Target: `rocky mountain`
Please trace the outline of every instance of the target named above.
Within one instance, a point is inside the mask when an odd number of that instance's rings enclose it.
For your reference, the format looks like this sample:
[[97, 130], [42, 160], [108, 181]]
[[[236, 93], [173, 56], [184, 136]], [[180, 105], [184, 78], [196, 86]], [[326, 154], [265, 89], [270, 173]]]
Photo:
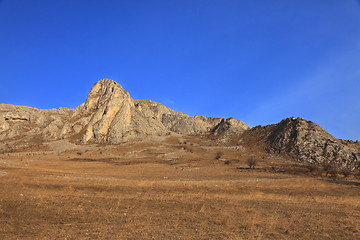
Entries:
[[88, 95], [86, 102], [75, 109], [68, 109], [64, 108], [49, 110], [41, 110], [33, 108], [9, 105], [0, 105], [0, 140], [27, 137], [33, 137], [40, 138], [46, 141], [79, 136], [82, 143], [106, 143], [117, 144], [126, 141], [144, 137], [149, 135], [153, 136], [180, 135], [201, 135], [220, 131], [221, 126], [226, 125], [240, 133], [251, 128], [241, 121], [233, 119], [211, 118], [200, 116], [190, 117], [183, 113], [175, 111], [160, 104], [152, 101], [144, 100], [138, 100], [131, 98], [129, 93], [124, 90], [119, 84], [112, 80], [108, 79], [102, 79], [93, 86]]
[[118, 144], [126, 141], [140, 139], [147, 136], [190, 135], [211, 135], [223, 143], [237, 141], [246, 135], [265, 145], [265, 150], [269, 153], [285, 154], [299, 161], [322, 164], [329, 161], [350, 169], [359, 168], [359, 160], [360, 146], [359, 142], [348, 141], [335, 138], [315, 123], [299, 118], [287, 118], [276, 124], [251, 128], [240, 120], [197, 116], [191, 117], [183, 113], [175, 111], [161, 104], [147, 100], [138, 100], [131, 98], [129, 93], [113, 80], [103, 78], [92, 87], [85, 102], [75, 109], [64, 108], [47, 110], [4, 104], [0, 104], [0, 143], [10, 144], [13, 148], [22, 144], [26, 144], [70, 138], [84, 144], [91, 143], [103, 143]]
[[16, 106], [8, 104], [0, 104], [0, 141], [3, 140], [9, 141], [21, 139], [27, 140], [35, 138], [40, 138], [45, 141], [57, 139], [61, 137], [61, 130], [75, 112], [75, 110], [66, 108], [44, 110], [28, 107], [20, 106]]
[[292, 118], [283, 119], [280, 123], [264, 126], [259, 126], [252, 128], [248, 133], [266, 144], [265, 150], [270, 153], [287, 154], [298, 161], [318, 164], [331, 163], [335, 163], [340, 167], [354, 169], [360, 167], [360, 145], [359, 141], [340, 140], [334, 137], [317, 124], [313, 122], [305, 120], [301, 118]]

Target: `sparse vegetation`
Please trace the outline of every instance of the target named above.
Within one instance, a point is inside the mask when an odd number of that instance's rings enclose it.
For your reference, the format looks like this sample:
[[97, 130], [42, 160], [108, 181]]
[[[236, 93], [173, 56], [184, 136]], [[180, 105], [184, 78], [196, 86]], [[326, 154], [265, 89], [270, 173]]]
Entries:
[[341, 170], [341, 172], [345, 178], [349, 177], [351, 174], [351, 170], [347, 168], [345, 168]]
[[323, 170], [325, 171], [326, 175], [327, 176], [328, 176], [333, 179], [337, 179], [338, 177], [339, 171], [340, 171], [338, 166], [334, 163], [330, 162], [324, 162], [323, 165]]
[[225, 154], [222, 152], [218, 151], [217, 153], [216, 151], [215, 158], [217, 160], [218, 160]]
[[319, 169], [318, 165], [314, 164], [308, 164], [307, 167], [310, 173], [314, 173], [314, 174], [318, 173]]
[[[346, 180], [329, 180], [328, 178], [308, 176], [310, 170], [308, 166], [289, 162], [280, 158], [275, 160], [262, 158], [261, 152], [255, 156], [240, 154], [235, 148], [222, 147], [195, 137], [185, 145], [179, 146], [178, 140], [155, 142], [156, 141], [109, 146], [103, 149], [95, 148], [85, 153], [89, 146], [77, 145], [76, 148], [59, 154], [53, 151], [28, 153], [2, 154], [0, 159], [17, 162], [16, 168], [3, 165], [0, 171], [0, 223], [0, 239], [45, 239], [49, 238], [64, 239], [190, 239], [240, 239], [360, 239], [360, 202], [359, 181], [351, 173]], [[257, 171], [251, 171], [245, 166], [249, 156], [255, 159], [263, 159], [257, 166]], [[189, 144], [193, 139], [207, 143], [206, 148]], [[219, 161], [214, 161], [214, 153], [221, 152]], [[77, 152], [83, 152], [82, 157], [76, 156]], [[189, 154], [191, 148], [193, 153]]]
[[330, 162], [324, 162], [323, 164], [322, 162], [322, 167], [324, 171], [328, 174], [329, 171], [332, 171], [330, 170], [334, 167], [333, 166]]
[[224, 160], [224, 164], [228, 165], [229, 164], [232, 162], [229, 160]]
[[255, 157], [254, 156], [250, 156], [247, 160], [247, 163], [250, 169], [254, 169], [257, 163], [257, 161]]

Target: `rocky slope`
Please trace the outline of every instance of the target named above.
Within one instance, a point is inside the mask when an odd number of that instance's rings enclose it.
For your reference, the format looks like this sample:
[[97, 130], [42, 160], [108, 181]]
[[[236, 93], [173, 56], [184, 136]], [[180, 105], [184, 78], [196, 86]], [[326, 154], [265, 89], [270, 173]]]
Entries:
[[184, 113], [178, 112], [152, 101], [134, 99], [117, 83], [109, 79], [102, 79], [92, 87], [85, 102], [75, 109], [69, 109], [65, 108], [46, 110], [4, 104], [0, 104], [0, 144], [0, 149], [5, 144], [13, 147], [20, 146], [24, 143], [28, 144], [67, 138], [75, 139], [82, 143], [105, 143], [116, 144], [149, 136], [186, 135], [198, 135], [211, 134], [224, 143], [238, 141], [245, 135], [255, 140], [254, 144], [258, 143], [265, 144], [265, 150], [270, 153], [286, 154], [299, 161], [314, 163], [334, 162], [340, 166], [353, 169], [359, 167], [360, 143], [336, 139], [317, 124], [300, 118], [292, 118], [284, 119], [280, 123], [266, 126], [250, 127], [240, 120], [219, 118], [212, 118], [200, 116], [190, 117]]
[[9, 105], [11, 104], [0, 104], [0, 140], [23, 139], [29, 139], [36, 138], [43, 141], [47, 141], [60, 138], [64, 124], [66, 124], [75, 111], [75, 110], [66, 108], [43, 110], [28, 107]]
[[102, 79], [93, 86], [88, 95], [86, 102], [75, 109], [40, 110], [32, 108], [9, 105], [0, 105], [0, 140], [8, 139], [25, 136], [36, 136], [47, 141], [52, 140], [71, 137], [75, 135], [80, 136], [82, 144], [92, 142], [117, 144], [121, 142], [144, 137], [149, 135], [154, 136], [159, 136], [175, 134], [186, 135], [200, 135], [220, 131], [215, 129], [222, 129], [224, 124], [229, 123], [238, 133], [251, 128], [240, 120], [230, 119], [226, 120], [221, 118], [209, 118], [200, 116], [190, 117], [186, 114], [175, 111], [155, 102], [144, 100], [135, 100], [117, 83], [109, 79]]
[[272, 153], [287, 154], [297, 160], [305, 162], [321, 164], [326, 163], [336, 163], [339, 167], [352, 169], [359, 168], [360, 160], [359, 156], [360, 150], [360, 143], [351, 141], [337, 139], [327, 132], [316, 123], [299, 118], [287, 118], [276, 124], [264, 126], [259, 126], [252, 128], [248, 133], [264, 142], [265, 142], [266, 150], [267, 152]]

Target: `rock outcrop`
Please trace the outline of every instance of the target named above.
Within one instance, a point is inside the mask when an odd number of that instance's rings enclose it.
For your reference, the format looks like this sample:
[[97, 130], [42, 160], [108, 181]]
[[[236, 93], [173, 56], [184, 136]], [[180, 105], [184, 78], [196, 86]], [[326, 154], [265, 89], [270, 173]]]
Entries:
[[34, 138], [41, 139], [44, 141], [54, 140], [60, 138], [62, 129], [63, 127], [69, 120], [74, 111], [73, 109], [63, 108], [58, 109], [42, 110], [34, 108], [20, 106], [16, 106], [8, 104], [0, 104], [0, 140], [7, 140], [23, 138], [27, 139]]
[[340, 140], [332, 136], [317, 124], [300, 118], [292, 118], [284, 119], [280, 123], [266, 126], [259, 126], [252, 129], [242, 121], [231, 118], [213, 118], [201, 116], [191, 117], [183, 113], [175, 111], [161, 104], [147, 100], [136, 100], [116, 82], [109, 79], [102, 79], [92, 87], [85, 102], [75, 109], [59, 108], [60, 109], [43, 110], [6, 104], [0, 104], [0, 141], [16, 145], [20, 142], [43, 141], [48, 141], [66, 138], [71, 138], [83, 143], [104, 143], [117, 144], [127, 141], [152, 136], [183, 135], [198, 135], [211, 134], [224, 143], [237, 142], [245, 135], [265, 145], [266, 152], [286, 154], [299, 161], [315, 163], [334, 162], [340, 166], [353, 169], [359, 167], [359, 158], [360, 146], [359, 142]]
[[[222, 118], [209, 118], [201, 116], [190, 117], [183, 113], [175, 111], [161, 104], [147, 100], [136, 100], [130, 97], [130, 94], [114, 81], [109, 79], [102, 79], [93, 86], [88, 95], [86, 102], [75, 109], [41, 110], [33, 108], [5, 105], [0, 106], [0, 113], [4, 114], [0, 121], [0, 131], [1, 135], [0, 140], [15, 137], [25, 133], [27, 135], [37, 135], [46, 140], [53, 140], [63, 138], [68, 138], [76, 135], [80, 137], [82, 143], [106, 143], [117, 144], [126, 141], [144, 137], [149, 135], [156, 136], [177, 135], [200, 135], [223, 131], [219, 129], [230, 128], [239, 133], [251, 127], [239, 120], [231, 119], [226, 120]], [[228, 127], [222, 126], [228, 123]]]
[[9, 121], [30, 121], [30, 113], [26, 111], [18, 111], [16, 112], [9, 112], [3, 115], [4, 119], [4, 120]]
[[233, 118], [229, 118], [227, 119], [222, 119], [220, 123], [212, 130], [212, 132], [214, 135], [231, 134], [239, 134], [243, 132], [244, 130], [248, 130], [251, 128], [243, 122], [239, 120], [237, 120]]
[[[92, 88], [84, 105], [77, 109], [76, 115], [86, 117], [91, 116], [85, 132], [82, 138], [82, 143], [93, 142], [104, 143], [106, 142], [116, 144], [121, 142], [138, 138], [142, 138], [149, 135], [161, 136], [174, 134], [187, 135], [197, 135], [209, 133], [223, 120], [219, 118], [191, 117], [183, 113], [177, 112], [164, 106], [164, 105], [155, 102], [144, 100], [136, 100], [131, 98], [129, 93], [124, 90], [119, 84], [109, 79], [102, 79]], [[247, 125], [243, 123], [243, 125], [239, 125], [239, 131], [246, 129]]]
[[300, 161], [305, 162], [321, 164], [330, 162], [335, 163], [340, 167], [353, 169], [359, 167], [360, 160], [358, 156], [360, 148], [360, 144], [355, 142], [341, 140], [334, 137], [317, 124], [313, 122], [305, 120], [301, 118], [288, 118], [281, 121], [280, 123], [266, 126], [258, 126], [251, 129], [250, 134], [262, 139], [266, 144], [266, 151], [272, 153], [284, 153]]

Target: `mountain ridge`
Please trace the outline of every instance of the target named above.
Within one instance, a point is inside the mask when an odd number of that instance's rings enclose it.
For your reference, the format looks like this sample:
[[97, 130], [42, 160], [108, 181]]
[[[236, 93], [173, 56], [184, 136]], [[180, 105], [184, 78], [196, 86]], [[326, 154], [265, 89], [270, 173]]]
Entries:
[[184, 113], [178, 112], [152, 100], [141, 100], [133, 99], [127, 91], [118, 83], [110, 79], [101, 79], [91, 88], [85, 102], [74, 109], [64, 108], [46, 110], [0, 103], [0, 142], [24, 143], [29, 144], [35, 141], [49, 141], [72, 138], [79, 143], [85, 144], [94, 143], [120, 144], [127, 141], [131, 141], [149, 136], [186, 136], [211, 135], [224, 144], [240, 139], [236, 144], [241, 145], [241, 139], [244, 134], [264, 144], [264, 151], [270, 153], [285, 154], [299, 161], [320, 164], [330, 161], [346, 168], [359, 168], [360, 143], [348, 140], [341, 140], [334, 137], [317, 124], [300, 118], [287, 118], [278, 123], [264, 126], [257, 126], [252, 128], [240, 120], [232, 118], [218, 118], [199, 116], [191, 117]]
[[249, 131], [252, 136], [265, 143], [265, 151], [269, 153], [283, 153], [302, 162], [318, 164], [326, 164], [330, 163], [338, 165], [339, 167], [352, 169], [359, 168], [360, 150], [360, 145], [359, 141], [355, 141], [338, 139], [333, 136], [320, 126], [314, 122], [299, 118], [290, 117], [285, 119], [278, 123], [265, 126], [256, 126]]
[[[12, 105], [0, 107], [0, 112], [3, 116], [0, 120], [0, 130], [3, 130], [0, 139], [10, 138], [15, 137], [24, 133], [40, 135], [46, 141], [58, 139], [67, 138], [85, 131], [81, 138], [81, 143], [105, 143], [118, 144], [124, 141], [131, 140], [149, 135], [159, 136], [176, 134], [185, 135], [199, 135], [209, 133], [221, 122], [231, 122], [236, 125], [239, 132], [251, 128], [240, 120], [197, 116], [191, 117], [186, 114], [171, 109], [159, 103], [148, 100], [139, 100], [131, 98], [129, 93], [123, 89], [121, 85], [110, 79], [100, 79], [91, 89], [85, 102], [74, 109], [63, 108], [46, 110]], [[30, 126], [30, 124], [17, 124], [13, 121], [5, 120], [5, 114], [22, 115], [26, 114], [34, 116], [32, 122], [36, 126]], [[19, 131], [13, 131], [8, 127], [16, 124]], [[42, 134], [40, 129], [47, 129], [51, 129], [52, 135], [48, 131]]]

